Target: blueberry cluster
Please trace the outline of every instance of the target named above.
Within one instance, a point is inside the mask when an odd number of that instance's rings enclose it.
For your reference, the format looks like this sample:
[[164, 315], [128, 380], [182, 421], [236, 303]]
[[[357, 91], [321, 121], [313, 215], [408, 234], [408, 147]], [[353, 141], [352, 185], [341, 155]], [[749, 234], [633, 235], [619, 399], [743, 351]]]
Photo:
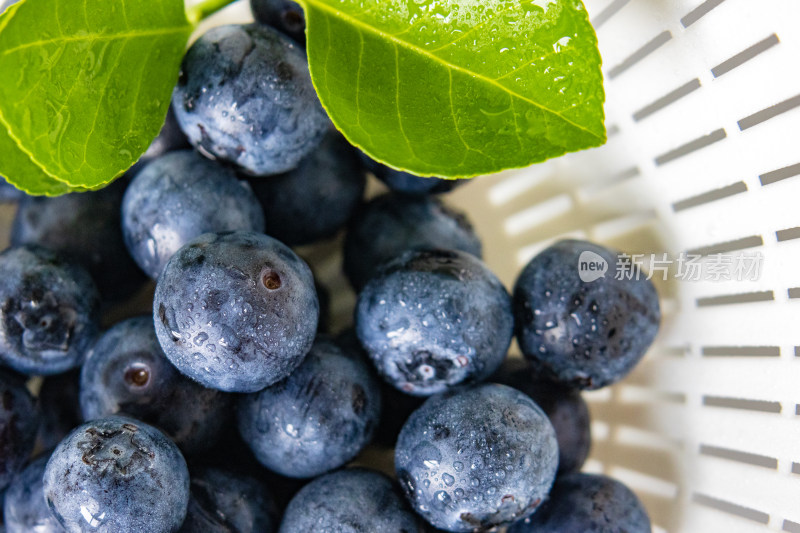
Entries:
[[[143, 533], [382, 533], [497, 531], [579, 533], [649, 533], [650, 521], [638, 497], [615, 479], [580, 472], [590, 450], [589, 411], [579, 392], [619, 382], [637, 364], [655, 337], [660, 321], [658, 296], [650, 281], [609, 276], [586, 282], [579, 277], [579, 259], [586, 251], [616, 265], [616, 252], [585, 241], [561, 241], [541, 253], [524, 268], [511, 293], [481, 259], [482, 244], [468, 218], [440, 198], [458, 182], [414, 176], [373, 162], [333, 130], [312, 88], [303, 50], [304, 13], [297, 3], [284, 0], [252, 0], [258, 24], [212, 28], [188, 50], [164, 129], [140, 162], [108, 189], [54, 198], [2, 196], [18, 203], [9, 248], [0, 254], [0, 480], [4, 498], [4, 527], [8, 532]], [[331, 271], [315, 252], [341, 248], [344, 276], [357, 293], [351, 310], [346, 286], [335, 287], [331, 301], [311, 269]], [[342, 332], [328, 330], [331, 309], [341, 325], [352, 314], [353, 326]], [[364, 198], [368, 180], [391, 191]], [[506, 357], [515, 334], [524, 359]]]

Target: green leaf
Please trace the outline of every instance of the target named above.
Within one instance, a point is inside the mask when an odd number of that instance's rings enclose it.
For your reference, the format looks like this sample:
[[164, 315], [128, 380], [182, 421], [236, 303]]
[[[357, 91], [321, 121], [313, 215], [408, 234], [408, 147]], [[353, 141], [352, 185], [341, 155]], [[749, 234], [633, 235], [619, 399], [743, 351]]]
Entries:
[[186, 18], [183, 0], [25, 0], [9, 8], [0, 18], [0, 124], [0, 151], [0, 174], [19, 187], [38, 194], [57, 194], [106, 184], [129, 168], [147, 148], [163, 123], [186, 44], [193, 27]]
[[580, 0], [302, 0], [306, 10], [308, 55], [312, 79], [323, 104], [335, 124], [351, 142], [379, 161], [417, 174], [450, 177], [466, 177], [525, 166], [572, 151], [602, 145], [606, 139], [603, 108], [604, 96], [596, 36]]

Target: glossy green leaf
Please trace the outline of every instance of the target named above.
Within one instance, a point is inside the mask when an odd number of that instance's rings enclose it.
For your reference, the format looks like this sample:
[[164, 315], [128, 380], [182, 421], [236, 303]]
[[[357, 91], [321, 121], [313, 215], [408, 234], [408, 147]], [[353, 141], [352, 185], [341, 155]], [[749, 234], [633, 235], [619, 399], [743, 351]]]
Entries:
[[[44, 194], [60, 194], [65, 186], [72, 190], [95, 187], [107, 183], [130, 167], [147, 148], [163, 122], [192, 25], [187, 20], [182, 0], [24, 0], [9, 8], [0, 18], [0, 123], [7, 132], [0, 133], [0, 173], [23, 189]], [[17, 153], [8, 154], [9, 144], [16, 146]]]
[[596, 36], [580, 0], [303, 0], [307, 22], [307, 46], [312, 80], [330, 117], [347, 138], [374, 158], [397, 168], [423, 175], [466, 177], [525, 166], [575, 150], [602, 145], [606, 139], [603, 108], [604, 96]]

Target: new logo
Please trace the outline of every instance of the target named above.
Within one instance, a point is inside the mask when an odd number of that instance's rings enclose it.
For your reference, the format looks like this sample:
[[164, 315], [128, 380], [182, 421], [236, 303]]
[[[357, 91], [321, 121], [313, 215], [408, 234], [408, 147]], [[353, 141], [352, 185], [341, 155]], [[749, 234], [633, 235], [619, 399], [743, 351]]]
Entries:
[[604, 277], [609, 268], [608, 262], [603, 257], [596, 253], [591, 251], [585, 251], [580, 254], [578, 264], [579, 277], [582, 281], [587, 283], [592, 282], [600, 278]]

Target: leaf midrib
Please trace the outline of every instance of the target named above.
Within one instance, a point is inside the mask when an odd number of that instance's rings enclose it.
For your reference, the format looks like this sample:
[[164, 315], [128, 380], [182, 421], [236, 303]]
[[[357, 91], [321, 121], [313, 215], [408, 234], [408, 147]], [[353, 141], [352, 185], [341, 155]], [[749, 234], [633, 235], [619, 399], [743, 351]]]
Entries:
[[398, 38], [393, 35], [373, 26], [367, 24], [342, 11], [333, 8], [316, 0], [301, 0], [301, 2], [320, 9], [336, 16], [358, 27], [391, 41], [396, 44], [426, 57], [444, 66], [476, 78], [496, 87], [519, 99], [555, 116], [578, 129], [591, 135], [600, 140], [604, 140], [604, 137], [569, 119], [557, 112], [533, 100], [490, 78], [469, 69], [445, 60], [418, 46]]
[[113, 33], [88, 33], [78, 36], [62, 36], [51, 39], [34, 41], [3, 50], [1, 55], [6, 56], [31, 47], [65, 43], [80, 42], [98, 42], [120, 40], [126, 40], [145, 37], [182, 34], [191, 29], [192, 25], [175, 26], [175, 27], [150, 30], [141, 30]]

